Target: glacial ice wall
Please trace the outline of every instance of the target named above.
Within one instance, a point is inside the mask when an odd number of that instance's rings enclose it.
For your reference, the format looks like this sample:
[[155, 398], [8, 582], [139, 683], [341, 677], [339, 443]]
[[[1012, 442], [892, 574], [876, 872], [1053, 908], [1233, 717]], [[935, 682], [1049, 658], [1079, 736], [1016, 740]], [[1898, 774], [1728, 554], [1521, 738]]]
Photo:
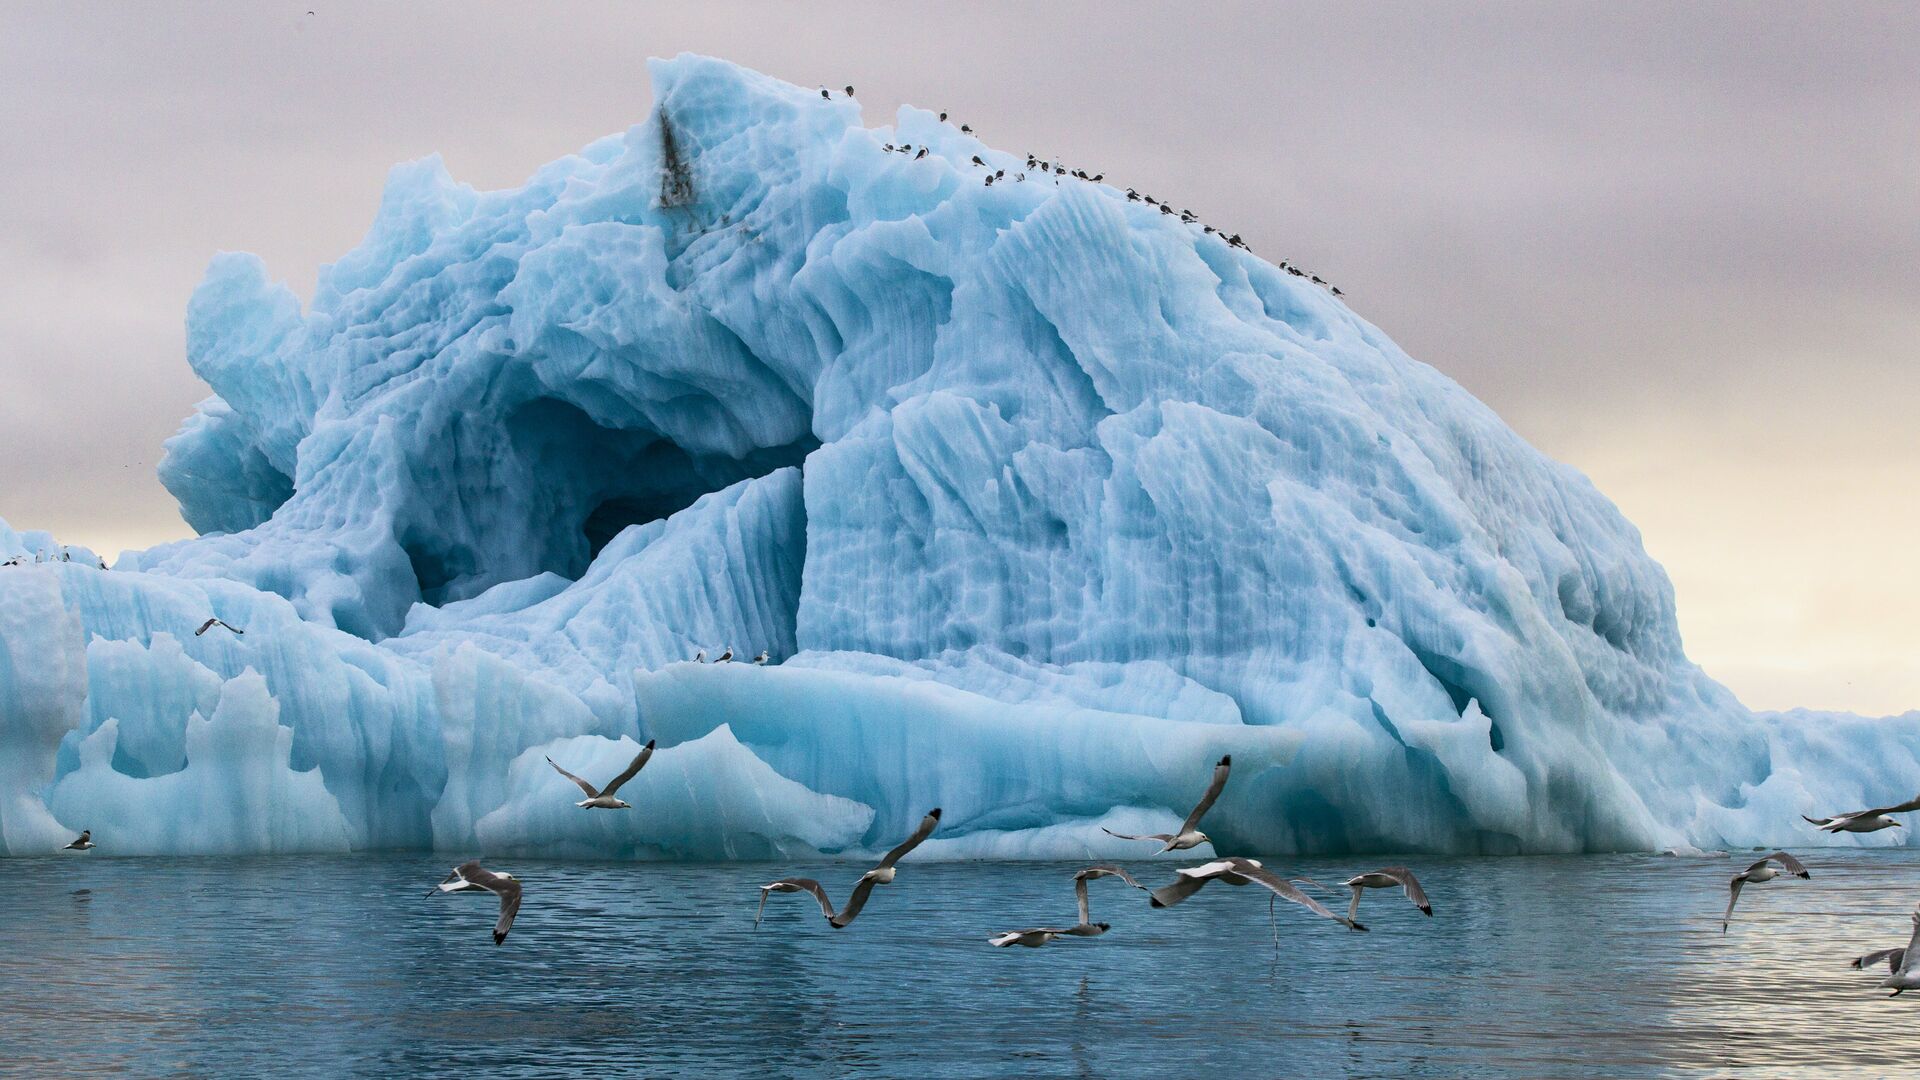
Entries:
[[[932, 855], [1139, 854], [1098, 831], [1176, 824], [1224, 751], [1237, 769], [1206, 829], [1236, 853], [1405, 849], [1494, 853], [1808, 842], [1795, 814], [1912, 793], [1920, 719], [1751, 714], [1684, 657], [1669, 583], [1629, 523], [1581, 475], [1538, 454], [1480, 403], [1313, 284], [1104, 185], [1042, 173], [916, 108], [869, 130], [856, 106], [703, 57], [654, 62], [655, 108], [645, 123], [542, 168], [521, 189], [477, 193], [430, 159], [397, 168], [363, 244], [323, 271], [305, 307], [251, 255], [218, 256], [188, 309], [188, 360], [214, 391], [170, 442], [159, 475], [200, 537], [125, 556], [111, 573], [88, 559], [0, 569], [0, 851], [46, 851], [88, 826], [109, 851], [212, 852], [421, 847], [655, 858], [746, 858], [881, 848], [934, 804], [946, 811]], [[608, 773], [647, 737], [662, 745], [621, 814], [585, 814], [541, 757]], [[0, 551], [48, 551], [52, 538], [0, 529]], [[688, 664], [729, 647], [773, 666]], [[192, 633], [213, 614], [246, 632]]]

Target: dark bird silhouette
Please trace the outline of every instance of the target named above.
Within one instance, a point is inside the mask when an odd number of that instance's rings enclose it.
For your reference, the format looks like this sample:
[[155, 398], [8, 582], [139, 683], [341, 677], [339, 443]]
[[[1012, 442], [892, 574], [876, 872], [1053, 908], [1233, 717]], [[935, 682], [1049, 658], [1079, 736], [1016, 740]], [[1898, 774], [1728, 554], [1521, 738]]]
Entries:
[[847, 85], [844, 89], [846, 96], [850, 98], [855, 97], [855, 91], [853, 85]]
[[913, 160], [919, 160], [926, 157], [928, 153], [928, 149], [925, 147], [921, 147]]
[[830, 99], [830, 93], [826, 88], [821, 88], [819, 92], [823, 99]]
[[196, 637], [204, 635], [208, 630], [217, 625], [222, 627], [237, 635], [243, 635], [244, 631], [228, 624], [216, 617], [212, 617], [206, 620], [195, 632]]
[[962, 124], [960, 129], [962, 133], [969, 134], [973, 134], [973, 129], [968, 124]]

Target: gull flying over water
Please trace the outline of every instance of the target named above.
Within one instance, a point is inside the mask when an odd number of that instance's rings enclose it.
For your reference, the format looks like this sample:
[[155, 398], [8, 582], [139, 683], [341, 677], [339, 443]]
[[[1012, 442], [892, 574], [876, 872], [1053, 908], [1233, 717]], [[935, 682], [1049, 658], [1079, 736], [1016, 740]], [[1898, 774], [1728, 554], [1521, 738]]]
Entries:
[[1116, 876], [1135, 888], [1146, 890], [1125, 869], [1114, 865], [1098, 865], [1081, 870], [1074, 875], [1075, 889], [1078, 907], [1078, 922], [1070, 927], [1041, 927], [1002, 933], [989, 937], [988, 942], [996, 947], [1021, 946], [1037, 949], [1060, 937], [1097, 937], [1110, 930], [1110, 924], [1103, 922], [1096, 923], [1091, 920], [1087, 886], [1088, 880], [1106, 876]]
[[204, 635], [208, 630], [217, 625], [226, 629], [236, 635], [243, 635], [244, 631], [233, 626], [216, 617], [211, 617], [204, 621], [195, 632], [196, 637]]
[[84, 830], [74, 841], [64, 847], [63, 850], [76, 850], [83, 851], [92, 849], [96, 846], [91, 840], [91, 830]]
[[1189, 849], [1210, 841], [1209, 837], [1197, 829], [1197, 825], [1219, 796], [1227, 781], [1231, 766], [1231, 755], [1225, 755], [1217, 763], [1208, 788], [1176, 834], [1127, 835], [1115, 833], [1103, 827], [1103, 831], [1118, 838], [1133, 840], [1159, 840], [1164, 844], [1154, 855], [1169, 851]]
[[521, 904], [522, 885], [509, 874], [492, 872], [483, 868], [479, 862], [471, 860], [457, 866], [446, 879], [426, 895], [430, 898], [437, 893], [480, 891], [492, 892], [499, 897], [499, 917], [493, 929], [493, 938], [496, 946], [502, 943], [510, 930]]
[[859, 913], [876, 885], [892, 883], [896, 875], [895, 864], [927, 838], [939, 824], [941, 808], [935, 808], [924, 817], [912, 835], [886, 854], [875, 868], [866, 872], [856, 884], [844, 908], [836, 911], [819, 882], [809, 878], [782, 879], [760, 887], [761, 896], [755, 919], [756, 930], [760, 923], [767, 897], [773, 892], [806, 892], [812, 894], [819, 903], [828, 924], [836, 929], [845, 928]]
[[1730, 898], [1723, 920], [1723, 934], [1727, 929], [1736, 903], [1744, 884], [1766, 882], [1780, 876], [1781, 870], [1774, 867], [1775, 862], [1787, 873], [1804, 879], [1810, 878], [1810, 874], [1799, 860], [1784, 851], [1777, 851], [1764, 857], [1730, 879]]
[[614, 797], [619, 788], [634, 777], [647, 763], [655, 750], [655, 740], [650, 739], [632, 760], [626, 769], [609, 782], [604, 789], [596, 789], [592, 784], [555, 763], [550, 756], [545, 759], [557, 771], [580, 787], [587, 797], [576, 805], [582, 808], [607, 809], [618, 809], [631, 808], [630, 804]]
[[1348, 917], [1350, 922], [1356, 918], [1363, 891], [1369, 889], [1398, 887], [1404, 889], [1407, 899], [1429, 917], [1434, 913], [1417, 879], [1410, 870], [1404, 867], [1389, 867], [1353, 877], [1342, 883], [1353, 891]]
[[1893, 972], [1879, 985], [1883, 988], [1892, 988], [1896, 997], [1906, 989], [1920, 988], [1920, 907], [1916, 907], [1912, 916], [1914, 931], [1906, 948], [1902, 950], [1889, 950], [1879, 953], [1871, 953], [1854, 961], [1854, 967], [1865, 967], [1871, 962], [1886, 957]]
[[1903, 827], [1902, 823], [1894, 820], [1888, 815], [1909, 812], [1920, 809], [1920, 795], [1899, 804], [1844, 813], [1824, 818], [1812, 818], [1802, 814], [1804, 820], [1829, 833], [1848, 832], [1865, 833], [1896, 827]]
[[1335, 913], [1285, 880], [1267, 870], [1257, 860], [1236, 857], [1217, 860], [1195, 867], [1179, 869], [1175, 882], [1150, 891], [1151, 905], [1157, 909], [1175, 906], [1199, 891], [1209, 882], [1217, 880], [1230, 885], [1258, 884], [1268, 889], [1277, 897], [1299, 904], [1315, 914], [1342, 924], [1356, 931], [1365, 931], [1367, 927]]

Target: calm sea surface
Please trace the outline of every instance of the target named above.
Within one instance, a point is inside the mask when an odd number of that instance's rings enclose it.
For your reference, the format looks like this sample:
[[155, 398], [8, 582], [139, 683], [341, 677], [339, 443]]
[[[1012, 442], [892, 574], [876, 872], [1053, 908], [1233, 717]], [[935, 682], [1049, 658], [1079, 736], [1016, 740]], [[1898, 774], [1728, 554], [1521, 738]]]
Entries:
[[[806, 895], [774, 896], [758, 933], [751, 922], [759, 883], [794, 872], [820, 877], [839, 901], [863, 868], [852, 864], [647, 865], [495, 860], [526, 883], [526, 905], [505, 946], [490, 944], [491, 896], [422, 896], [457, 860], [435, 855], [221, 859], [114, 858], [103, 854], [0, 860], [0, 1070], [22, 1075], [542, 1075], [1003, 1077], [1008, 1076], [1634, 1076], [1660, 1073], [1888, 1075], [1920, 1063], [1920, 994], [1892, 1000], [1846, 962], [1859, 951], [1905, 944], [1920, 888], [1920, 854], [1802, 850], [1814, 876], [1746, 888], [1730, 934], [1718, 931], [1728, 877], [1749, 860], [1632, 856], [1409, 860], [1423, 878], [1437, 913], [1427, 920], [1394, 892], [1368, 895], [1360, 935], [1282, 904], [1276, 948], [1264, 891], [1213, 886], [1176, 910], [1157, 911], [1114, 878], [1093, 882], [1094, 917], [1114, 924], [1107, 936], [1032, 949], [988, 947], [992, 931], [1073, 922], [1072, 864], [907, 863], [848, 930], [831, 930]], [[1268, 859], [1269, 866], [1326, 881], [1383, 862]], [[1182, 861], [1131, 864], [1143, 880], [1164, 881]]]

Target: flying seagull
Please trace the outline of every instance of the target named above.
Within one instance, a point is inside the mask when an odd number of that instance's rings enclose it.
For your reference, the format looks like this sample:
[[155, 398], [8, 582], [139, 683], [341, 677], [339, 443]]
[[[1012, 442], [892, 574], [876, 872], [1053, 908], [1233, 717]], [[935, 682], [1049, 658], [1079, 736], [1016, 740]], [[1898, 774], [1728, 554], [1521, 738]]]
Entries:
[[1176, 834], [1127, 835], [1115, 833], [1103, 827], [1103, 831], [1118, 838], [1133, 840], [1158, 840], [1164, 845], [1156, 854], [1193, 848], [1210, 841], [1209, 836], [1197, 830], [1197, 825], [1219, 796], [1228, 778], [1231, 766], [1231, 755], [1224, 755], [1216, 765], [1208, 788]]
[[1060, 937], [1096, 937], [1108, 932], [1111, 924], [1104, 922], [1095, 923], [1091, 919], [1086, 880], [1107, 876], [1117, 876], [1133, 887], [1145, 890], [1125, 869], [1114, 865], [1097, 865], [1077, 872], [1074, 877], [1079, 919], [1072, 927], [1043, 927], [1007, 932], [992, 936], [987, 940], [995, 947], [1021, 946], [1036, 949]]
[[1896, 827], [1903, 827], [1901, 822], [1895, 821], [1888, 815], [1913, 811], [1920, 808], [1920, 795], [1900, 804], [1845, 813], [1823, 818], [1813, 818], [1802, 815], [1803, 820], [1820, 827], [1822, 831], [1833, 833], [1844, 832], [1866, 833]]
[[1089, 924], [1082, 923], [1071, 928], [1048, 927], [1007, 932], [989, 937], [988, 942], [996, 947], [1006, 947], [1016, 945], [1032, 948], [1038, 948], [1061, 936], [1093, 937], [1104, 933], [1110, 928], [1108, 923]]
[[619, 788], [634, 777], [647, 763], [655, 750], [655, 740], [650, 739], [632, 760], [625, 770], [614, 778], [604, 789], [596, 789], [592, 784], [555, 763], [550, 756], [545, 758], [554, 769], [580, 787], [587, 797], [576, 805], [582, 808], [613, 809], [631, 808], [630, 804], [616, 798], [615, 794]]
[[1403, 888], [1408, 899], [1427, 916], [1432, 916], [1433, 912], [1421, 886], [1411, 871], [1404, 867], [1389, 867], [1354, 877], [1342, 883], [1353, 891], [1348, 917], [1349, 921], [1355, 920], [1363, 891], [1374, 888]]
[[62, 850], [78, 850], [83, 851], [92, 849], [96, 846], [91, 840], [90, 830], [85, 830]]
[[[1889, 965], [1894, 969], [1888, 978], [1879, 985], [1883, 988], [1893, 988], [1895, 997], [1906, 989], [1920, 987], [1920, 961], [1920, 938], [1920, 907], [1916, 907], [1913, 917], [1914, 931], [1905, 950], [1897, 950], [1900, 954], [1897, 960], [1889, 958]], [[1866, 960], [1879, 954], [1870, 954], [1860, 959]]]
[[1180, 869], [1175, 882], [1149, 891], [1152, 906], [1158, 909], [1175, 906], [1199, 891], [1209, 882], [1216, 880], [1235, 886], [1258, 884], [1268, 889], [1277, 897], [1299, 904], [1315, 914], [1343, 924], [1356, 931], [1365, 931], [1367, 927], [1335, 913], [1288, 882], [1267, 870], [1256, 860], [1234, 857], [1210, 862], [1200, 866]]
[[485, 890], [499, 896], [499, 917], [493, 929], [493, 938], [496, 946], [504, 941], [521, 905], [522, 885], [509, 874], [492, 872], [484, 869], [478, 861], [469, 861], [459, 865], [441, 884], [427, 894], [428, 898], [438, 893], [447, 893]]
[[767, 897], [773, 892], [809, 892], [816, 898], [829, 925], [837, 929], [844, 928], [852, 922], [866, 902], [875, 885], [892, 883], [896, 875], [895, 864], [928, 837], [939, 823], [941, 808], [935, 808], [924, 817], [912, 835], [886, 854], [875, 868], [863, 874], [853, 890], [844, 908], [836, 912], [818, 880], [806, 878], [782, 879], [760, 887], [761, 897], [755, 920], [756, 929], [760, 923]]
[[1727, 929], [1736, 903], [1744, 884], [1770, 881], [1782, 873], [1771, 864], [1778, 863], [1788, 874], [1805, 879], [1810, 877], [1808, 871], [1795, 857], [1782, 851], [1777, 851], [1755, 862], [1740, 874], [1733, 876], [1730, 881], [1730, 898], [1723, 920], [1723, 934]]
[[216, 617], [209, 617], [195, 632], [196, 637], [204, 635], [208, 630], [217, 625], [222, 627], [237, 635], [243, 635], [244, 631], [233, 626]]

